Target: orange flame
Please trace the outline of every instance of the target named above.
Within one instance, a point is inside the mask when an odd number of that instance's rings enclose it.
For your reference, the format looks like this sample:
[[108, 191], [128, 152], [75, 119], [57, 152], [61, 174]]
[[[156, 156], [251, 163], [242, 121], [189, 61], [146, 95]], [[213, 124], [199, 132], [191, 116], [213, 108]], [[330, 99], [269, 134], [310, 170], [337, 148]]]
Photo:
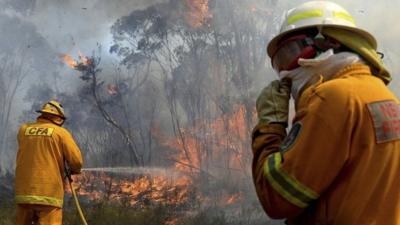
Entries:
[[174, 225], [178, 224], [178, 218], [172, 218], [172, 219], [168, 221], [163, 225]]
[[226, 200], [226, 204], [229, 205], [234, 204], [242, 200], [243, 196], [241, 193], [236, 193], [236, 194], [229, 196]]
[[66, 55], [62, 55], [61, 59], [62, 57], [62, 59], [69, 67], [74, 68], [78, 65], [78, 62], [73, 59], [70, 55], [64, 54]]
[[91, 64], [91, 60], [87, 57], [83, 55], [79, 50], [78, 53], [79, 61], [74, 60], [72, 57], [72, 56], [65, 54], [61, 55], [61, 58], [63, 62], [64, 62], [70, 67], [74, 69], [81, 65], [87, 65]]
[[[246, 123], [246, 110], [244, 106], [237, 106], [234, 112], [222, 116], [212, 121], [204, 122], [199, 120], [196, 127], [188, 129], [181, 129], [182, 135], [177, 138], [165, 137], [157, 133], [153, 132], [155, 136], [159, 138], [160, 143], [165, 146], [179, 150], [172, 160], [175, 161], [175, 167], [180, 171], [189, 173], [200, 172], [201, 166], [201, 162], [204, 161], [204, 157], [211, 157], [217, 159], [221, 159], [225, 158], [229, 163], [229, 168], [239, 171], [243, 169], [243, 156], [247, 154], [247, 140], [250, 135]], [[206, 129], [205, 137], [199, 137], [198, 134], [204, 133]], [[203, 152], [209, 152], [206, 154], [213, 154], [213, 156], [205, 156]]]
[[84, 65], [89, 65], [91, 63], [90, 59], [85, 56], [79, 51], [78, 52], [80, 62]]
[[208, 19], [212, 18], [212, 14], [209, 11], [209, 9], [208, 0], [185, 0], [186, 5], [188, 9], [186, 13], [186, 20], [189, 25], [193, 28], [198, 28], [202, 26], [206, 23]]
[[[124, 177], [120, 175], [113, 177], [103, 172], [97, 172], [85, 171], [80, 175], [73, 176], [74, 187], [79, 195], [88, 200], [93, 201], [105, 201], [116, 204], [122, 204], [127, 206], [144, 208], [155, 203], [160, 203], [164, 205], [174, 206], [185, 205], [195, 199], [201, 200], [205, 204], [215, 204], [214, 200], [195, 191], [196, 188], [191, 178], [182, 175], [177, 177], [172, 177], [168, 175], [135, 175], [131, 177]], [[244, 199], [244, 194], [240, 192], [234, 194], [222, 193], [217, 203], [221, 208], [229, 205], [240, 204]], [[164, 224], [173, 225], [178, 223], [178, 218], [173, 218]], [[67, 188], [67, 193], [71, 194], [71, 191]]]
[[[183, 205], [194, 199], [200, 200], [205, 204], [214, 204], [212, 199], [196, 191], [195, 180], [193, 175], [197, 173], [205, 172], [214, 177], [218, 176], [222, 160], [224, 163], [223, 167], [231, 169], [230, 173], [235, 173], [236, 171], [243, 171], [248, 167], [242, 168], [247, 164], [243, 161], [248, 159], [248, 144], [250, 135], [246, 120], [247, 111], [244, 105], [237, 105], [233, 107], [233, 111], [213, 120], [200, 120], [195, 122], [196, 126], [181, 130], [179, 137], [165, 137], [153, 127], [152, 134], [159, 139], [161, 145], [167, 146], [176, 149], [177, 153], [170, 156], [175, 163], [175, 168], [180, 172], [178, 176], [171, 176], [170, 172], [163, 174], [145, 174], [141, 175], [135, 174], [134, 176], [121, 178], [121, 176], [115, 177], [108, 175], [104, 172], [92, 172], [86, 171], [75, 182], [80, 185], [77, 193], [91, 200], [104, 200], [116, 203], [120, 203], [135, 207], [145, 207], [150, 203], [161, 203], [174, 206]], [[218, 198], [218, 205], [222, 206], [242, 204], [245, 196], [242, 192], [236, 193], [228, 193], [224, 192]], [[210, 159], [214, 160], [214, 164], [209, 164], [209, 167], [203, 167]], [[168, 224], [174, 225], [177, 220], [171, 220]], [[220, 167], [213, 167], [213, 165], [220, 166]], [[255, 115], [255, 111], [250, 113]], [[204, 155], [205, 151], [208, 155]]]
[[[122, 203], [138, 207], [145, 207], [148, 202], [168, 204], [169, 205], [177, 205], [186, 203], [189, 200], [191, 180], [184, 176], [176, 177], [172, 177], [160, 175], [153, 176], [147, 175], [136, 175], [131, 179], [127, 177], [123, 178], [114, 178], [102, 172], [93, 172], [86, 171], [81, 175], [74, 177], [75, 186], [80, 186], [77, 190], [80, 196], [83, 196], [91, 201], [106, 200], [116, 203]], [[70, 190], [66, 190], [70, 193]]]

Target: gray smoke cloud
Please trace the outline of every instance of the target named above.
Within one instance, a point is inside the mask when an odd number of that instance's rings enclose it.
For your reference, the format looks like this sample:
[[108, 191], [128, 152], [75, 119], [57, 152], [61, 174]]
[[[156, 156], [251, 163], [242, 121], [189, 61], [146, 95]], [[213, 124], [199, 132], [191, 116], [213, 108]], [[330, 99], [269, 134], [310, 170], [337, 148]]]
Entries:
[[61, 52], [71, 52], [77, 50], [85, 52], [90, 51], [96, 47], [96, 43], [99, 42], [107, 47], [111, 43], [111, 38], [109, 30], [111, 25], [119, 18], [127, 14], [136, 9], [143, 9], [161, 0], [141, 0], [137, 1], [121, 0], [113, 1], [91, 0], [82, 1], [78, 0], [58, 0], [54, 1], [50, 0], [38, 0], [34, 10], [30, 16], [25, 18], [36, 25], [39, 31], [49, 42], [52, 47]]
[[[142, 9], [167, 0], [116, 0], [112, 1], [100, 0], [0, 0], [0, 28], [3, 32], [0, 36], [0, 55], [5, 56], [10, 55], [17, 49], [21, 49], [22, 54], [29, 59], [29, 73], [18, 90], [12, 108], [11, 128], [15, 129], [19, 123], [18, 119], [22, 110], [28, 109], [31, 105], [23, 100], [29, 87], [36, 84], [46, 84], [54, 86], [56, 90], [65, 91], [73, 91], [76, 86], [81, 85], [76, 73], [60, 61], [59, 56], [64, 53], [69, 54], [76, 58], [79, 50], [86, 55], [90, 55], [92, 50], [96, 49], [98, 43], [103, 46], [102, 59], [102, 66], [106, 71], [110, 65], [118, 63], [118, 58], [108, 53], [109, 47], [113, 44], [110, 28], [117, 19], [128, 14], [134, 10]], [[398, 75], [400, 71], [399, 61], [400, 49], [397, 43], [400, 38], [400, 26], [395, 25], [400, 18], [398, 11], [400, 7], [400, 1], [386, 0], [379, 1], [365, 0], [335, 0], [346, 8], [354, 17], [358, 25], [372, 33], [378, 41], [379, 48], [385, 55], [385, 61], [393, 76], [393, 81], [390, 86], [399, 97], [400, 93], [400, 79]], [[306, 1], [277, 0], [275, 9], [287, 9]], [[260, 87], [267, 84], [268, 80], [257, 83]], [[277, 25], [270, 33], [277, 33], [279, 29]], [[10, 148], [15, 146], [15, 139], [10, 143]], [[0, 167], [7, 167], [2, 159]], [[6, 162], [14, 161], [1, 156]], [[59, 79], [56, 83], [55, 76]]]
[[[40, 44], [37, 49], [42, 53], [49, 52], [52, 60], [43, 57], [38, 57], [45, 63], [47, 59], [53, 62], [40, 64], [49, 65], [41, 68], [45, 71], [56, 70], [47, 66], [54, 67], [59, 54], [65, 53], [77, 57], [78, 50], [89, 56], [92, 50], [97, 48], [97, 42], [103, 46], [103, 67], [111, 62], [115, 64], [119, 60], [108, 54], [108, 50], [112, 43], [112, 37], [110, 33], [110, 27], [116, 20], [136, 9], [141, 9], [166, 0], [118, 0], [114, 1], [94, 0], [3, 0], [0, 4], [3, 9], [0, 13], [5, 19], [0, 20], [1, 26], [8, 39], [14, 42], [4, 41], [0, 45], [0, 49], [9, 48], [21, 43], [20, 39], [21, 35], [13, 29], [27, 30], [12, 23], [21, 23], [29, 24], [34, 31], [41, 36], [41, 42], [46, 42], [43, 50]], [[400, 49], [396, 46], [400, 36], [400, 27], [392, 25], [400, 18], [396, 11], [400, 6], [400, 1], [385, 0], [377, 2], [370, 0], [356, 0], [352, 1], [338, 0], [336, 2], [345, 7], [354, 17], [358, 25], [372, 33], [378, 41], [380, 51], [385, 53], [385, 61], [393, 74], [394, 80], [390, 87], [398, 87], [399, 81], [395, 75], [400, 72], [397, 58], [400, 54]], [[73, 85], [76, 80], [71, 70], [60, 62], [58, 70], [67, 87]], [[276, 9], [289, 9], [305, 1], [297, 1], [282, 0], [276, 1], [277, 5]], [[34, 41], [25, 41], [27, 46], [38, 46]], [[278, 33], [278, 25], [275, 30], [271, 30], [271, 33]], [[14, 22], [8, 21], [13, 17]]]
[[[60, 59], [60, 54], [69, 54], [77, 59], [79, 51], [86, 55], [90, 55], [100, 44], [103, 48], [101, 55], [102, 79], [107, 79], [107, 75], [120, 60], [117, 56], [109, 53], [109, 48], [114, 44], [110, 30], [111, 26], [121, 17], [129, 15], [132, 11], [146, 8], [157, 3], [165, 2], [169, 0], [26, 0], [0, 0], [0, 60], [8, 57], [23, 58], [29, 59], [25, 62], [28, 74], [19, 87], [11, 105], [11, 114], [8, 125], [3, 130], [1, 118], [7, 108], [0, 107], [0, 175], [6, 170], [13, 171], [15, 165], [16, 143], [16, 134], [18, 125], [22, 122], [26, 122], [27, 118], [21, 119], [22, 112], [31, 108], [33, 103], [24, 99], [29, 91], [45, 96], [47, 91], [46, 87], [51, 87], [52, 91], [47, 97], [50, 99], [63, 92], [73, 93], [84, 83], [78, 77], [78, 72], [66, 66]], [[400, 7], [400, 1], [388, 0], [375, 1], [371, 0], [333, 0], [346, 8], [353, 16], [360, 27], [365, 29], [374, 35], [378, 42], [378, 47], [385, 55], [384, 60], [392, 74], [394, 80], [389, 86], [400, 97], [400, 63], [400, 49], [397, 43], [400, 38], [400, 26], [395, 25], [400, 19], [398, 11]], [[258, 0], [258, 4], [264, 1], [274, 3], [274, 12], [270, 14], [270, 9], [265, 9], [270, 15], [278, 13], [277, 10], [290, 9], [306, 0]], [[254, 90], [258, 91], [272, 79], [268, 70], [256, 75]], [[267, 32], [276, 35], [279, 31], [279, 24], [275, 25]], [[96, 149], [101, 149], [99, 144], [93, 143]], [[8, 132], [6, 138], [2, 137], [2, 132]], [[165, 121], [170, 120], [167, 112], [165, 116]], [[0, 95], [0, 106], [3, 104]], [[266, 46], [258, 46], [264, 50]], [[32, 111], [30, 118], [35, 115]], [[32, 91], [31, 87], [38, 87]], [[125, 167], [119, 170], [127, 170]]]
[[[88, 0], [86, 1], [70, 0], [0, 0], [0, 28], [3, 32], [0, 36], [0, 57], [20, 59], [24, 57], [24, 67], [28, 73], [19, 86], [10, 106], [10, 115], [7, 127], [8, 133], [6, 140], [0, 139], [0, 172], [6, 169], [13, 169], [16, 149], [16, 141], [15, 134], [20, 122], [22, 111], [31, 109], [32, 103], [24, 101], [28, 89], [37, 86], [37, 92], [43, 92], [42, 87], [49, 86], [59, 93], [64, 92], [73, 92], [81, 83], [75, 71], [65, 65], [60, 58], [60, 54], [70, 54], [76, 59], [79, 51], [86, 55], [91, 55], [92, 51], [96, 49], [98, 44], [103, 45], [103, 61], [102, 66], [106, 71], [112, 64], [118, 64], [116, 57], [108, 54], [108, 49], [112, 41], [110, 31], [111, 25], [119, 18], [130, 13], [131, 11], [145, 8], [160, 1], [143, 0], [139, 1], [120, 0], [114, 1]], [[7, 109], [2, 107], [0, 115], [6, 114]], [[54, 93], [48, 94], [47, 99], [55, 98]], [[7, 74], [7, 79], [12, 80], [14, 74]]]

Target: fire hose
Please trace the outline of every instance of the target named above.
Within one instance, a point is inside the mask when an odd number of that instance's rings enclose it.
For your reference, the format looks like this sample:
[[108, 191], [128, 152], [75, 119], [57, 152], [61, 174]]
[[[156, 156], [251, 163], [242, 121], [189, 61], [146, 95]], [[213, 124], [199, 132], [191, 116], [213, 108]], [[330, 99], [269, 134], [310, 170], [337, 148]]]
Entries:
[[83, 212], [80, 205], [78, 197], [76, 191], [73, 186], [73, 181], [71, 175], [71, 174], [68, 168], [66, 168], [65, 171], [66, 175], [72, 195], [74, 199], [77, 210], [83, 225], [88, 225], [83, 213]]

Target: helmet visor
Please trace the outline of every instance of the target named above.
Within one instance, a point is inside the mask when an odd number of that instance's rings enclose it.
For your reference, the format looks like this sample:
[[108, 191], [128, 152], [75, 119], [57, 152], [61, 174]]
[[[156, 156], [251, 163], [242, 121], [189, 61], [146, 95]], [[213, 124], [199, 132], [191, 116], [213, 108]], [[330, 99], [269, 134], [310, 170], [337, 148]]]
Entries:
[[275, 70], [279, 72], [283, 70], [291, 70], [299, 67], [298, 62], [298, 58], [312, 58], [316, 56], [317, 50], [313, 47], [314, 43], [313, 39], [308, 37], [305, 35], [298, 35], [285, 40], [280, 44], [275, 52], [272, 56], [272, 65]]

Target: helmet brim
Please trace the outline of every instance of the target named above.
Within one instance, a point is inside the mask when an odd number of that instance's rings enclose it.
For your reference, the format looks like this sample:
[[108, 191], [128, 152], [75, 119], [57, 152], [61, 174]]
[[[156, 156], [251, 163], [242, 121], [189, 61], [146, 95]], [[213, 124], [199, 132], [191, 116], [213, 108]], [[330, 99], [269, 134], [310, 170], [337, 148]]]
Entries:
[[35, 112], [43, 114], [47, 114], [55, 116], [60, 118], [64, 120], [66, 120], [66, 117], [62, 116], [49, 112], [40, 110], [36, 110]]
[[[315, 28], [319, 27], [315, 25], [311, 25], [309, 26], [305, 26], [294, 29], [289, 30], [281, 33], [275, 37], [268, 43], [267, 48], [267, 54], [269, 55], [270, 59], [276, 50], [278, 45], [278, 44], [281, 40], [284, 37], [292, 33], [301, 31], [302, 30], [306, 30], [311, 28]], [[366, 39], [376, 51], [377, 47], [377, 42], [373, 35], [366, 31], [365, 30], [354, 27], [343, 26], [341, 25], [327, 24], [322, 26], [322, 30], [324, 26], [325, 27], [328, 27], [342, 29], [348, 30], [353, 32], [356, 34], [360, 35]]]

